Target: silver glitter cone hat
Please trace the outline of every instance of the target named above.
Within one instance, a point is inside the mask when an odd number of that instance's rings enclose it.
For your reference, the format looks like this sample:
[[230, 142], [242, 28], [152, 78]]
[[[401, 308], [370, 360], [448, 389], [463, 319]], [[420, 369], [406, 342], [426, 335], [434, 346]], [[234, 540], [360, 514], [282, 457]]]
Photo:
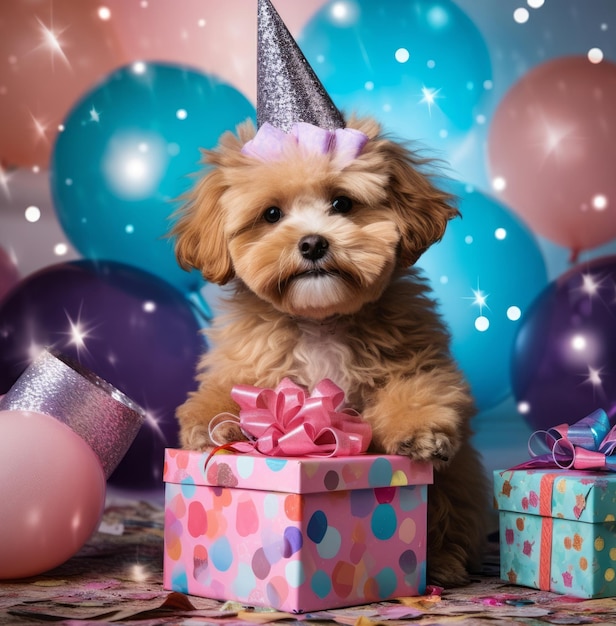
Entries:
[[272, 4], [269, 0], [258, 0], [257, 81], [257, 123], [259, 128], [266, 122], [288, 133], [296, 122], [304, 122], [328, 130], [343, 129], [345, 125], [343, 117], [331, 99]]
[[110, 476], [128, 450], [145, 420], [145, 411], [121, 392], [89, 370], [65, 356], [43, 351], [26, 369], [6, 394], [0, 398], [0, 410], [20, 410], [44, 413], [67, 425], [89, 445], [98, 457], [106, 478]]

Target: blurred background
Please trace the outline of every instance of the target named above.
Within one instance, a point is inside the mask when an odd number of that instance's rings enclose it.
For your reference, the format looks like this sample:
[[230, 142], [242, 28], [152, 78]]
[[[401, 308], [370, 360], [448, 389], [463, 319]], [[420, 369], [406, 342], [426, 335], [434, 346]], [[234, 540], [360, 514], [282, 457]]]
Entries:
[[[470, 382], [478, 405], [474, 436], [489, 471], [526, 461], [528, 436], [535, 430], [578, 420], [598, 407], [616, 415], [616, 4], [609, 0], [275, 0], [275, 6], [340, 110], [378, 117], [387, 132], [440, 161], [445, 184], [456, 194], [463, 219], [452, 222], [445, 237], [418, 262], [431, 280], [442, 314], [452, 330], [453, 352]], [[256, 0], [8, 0], [0, 4], [0, 394], [5, 392], [44, 346], [66, 352], [145, 407], [148, 421], [109, 482], [123, 489], [161, 490], [163, 448], [178, 445], [174, 409], [193, 387], [193, 371], [200, 353], [208, 348], [198, 333], [215, 315], [220, 289], [177, 267], [167, 233], [172, 215], [199, 168], [200, 148], [214, 148], [220, 135], [256, 113]]]

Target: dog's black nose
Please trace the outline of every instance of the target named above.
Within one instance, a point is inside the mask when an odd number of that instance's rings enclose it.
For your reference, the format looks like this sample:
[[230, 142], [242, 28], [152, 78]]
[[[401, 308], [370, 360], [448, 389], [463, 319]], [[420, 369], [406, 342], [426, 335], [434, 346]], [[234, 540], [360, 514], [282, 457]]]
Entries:
[[329, 245], [328, 241], [320, 235], [314, 234], [313, 234], [302, 237], [298, 244], [299, 249], [303, 257], [308, 260], [316, 261], [324, 257], [327, 252]]

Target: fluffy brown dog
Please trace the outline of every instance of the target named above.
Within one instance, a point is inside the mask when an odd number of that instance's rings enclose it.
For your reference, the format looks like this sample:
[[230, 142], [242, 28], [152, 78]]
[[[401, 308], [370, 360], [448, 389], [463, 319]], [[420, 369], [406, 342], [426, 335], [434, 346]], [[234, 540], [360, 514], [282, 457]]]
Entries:
[[[421, 170], [426, 164], [402, 146], [382, 136], [379, 126], [371, 120], [350, 120], [349, 125], [370, 137], [359, 156], [340, 170], [327, 154], [306, 154], [298, 148], [288, 147], [282, 160], [263, 161], [241, 153], [242, 146], [256, 134], [252, 124], [240, 125], [237, 136], [225, 134], [218, 149], [206, 153], [205, 161], [213, 168], [199, 181], [173, 228], [178, 259], [183, 268], [197, 267], [208, 281], [221, 284], [233, 281], [227, 315], [219, 317], [210, 333], [212, 347], [199, 364], [199, 387], [178, 410], [183, 447], [200, 450], [211, 445], [207, 424], [220, 412], [239, 413], [229, 394], [233, 385], [241, 383], [273, 388], [286, 376], [311, 390], [318, 381], [328, 377], [345, 391], [349, 405], [361, 413], [373, 428], [372, 451], [432, 461], [436, 470], [435, 483], [429, 492], [428, 578], [432, 583], [450, 586], [468, 582], [467, 565], [477, 563], [481, 551], [488, 490], [477, 453], [469, 445], [470, 419], [475, 411], [468, 387], [449, 354], [449, 337], [429, 295], [429, 288], [412, 266], [422, 253], [443, 235], [448, 220], [458, 215], [446, 193], [438, 190]], [[238, 428], [232, 424], [224, 435], [229, 441], [243, 438]]]

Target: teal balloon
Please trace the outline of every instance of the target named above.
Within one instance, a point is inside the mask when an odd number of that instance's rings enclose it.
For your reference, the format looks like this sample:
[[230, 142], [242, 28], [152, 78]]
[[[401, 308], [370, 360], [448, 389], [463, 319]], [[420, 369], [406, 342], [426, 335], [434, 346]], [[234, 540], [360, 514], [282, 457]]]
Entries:
[[420, 258], [418, 264], [428, 276], [439, 304], [441, 313], [451, 332], [453, 354], [469, 382], [479, 410], [492, 408], [512, 394], [512, 362], [515, 336], [527, 310], [548, 282], [546, 267], [542, 253], [532, 232], [510, 209], [488, 196], [458, 182], [447, 182], [447, 188], [458, 197], [457, 205], [463, 217], [451, 221], [441, 242], [434, 245]]
[[462, 149], [466, 133], [476, 121], [477, 110], [491, 84], [492, 72], [487, 46], [479, 30], [468, 16], [453, 2], [449, 0], [331, 0], [308, 22], [299, 39], [300, 46], [337, 106], [347, 114], [353, 112], [376, 117], [388, 130], [408, 139], [417, 139], [433, 147], [446, 149], [451, 141], [460, 142], [456, 149]]
[[53, 202], [61, 225], [71, 242], [85, 258], [110, 260], [129, 264], [157, 275], [184, 292], [197, 292], [205, 283], [197, 271], [185, 272], [176, 263], [172, 242], [167, 236], [171, 226], [170, 216], [180, 205], [179, 198], [195, 183], [192, 174], [200, 170], [201, 148], [214, 148], [222, 134], [248, 118], [255, 118], [254, 107], [239, 91], [215, 78], [182, 66], [157, 63], [135, 63], [113, 72], [77, 102], [67, 116], [53, 148], [50, 171]]

